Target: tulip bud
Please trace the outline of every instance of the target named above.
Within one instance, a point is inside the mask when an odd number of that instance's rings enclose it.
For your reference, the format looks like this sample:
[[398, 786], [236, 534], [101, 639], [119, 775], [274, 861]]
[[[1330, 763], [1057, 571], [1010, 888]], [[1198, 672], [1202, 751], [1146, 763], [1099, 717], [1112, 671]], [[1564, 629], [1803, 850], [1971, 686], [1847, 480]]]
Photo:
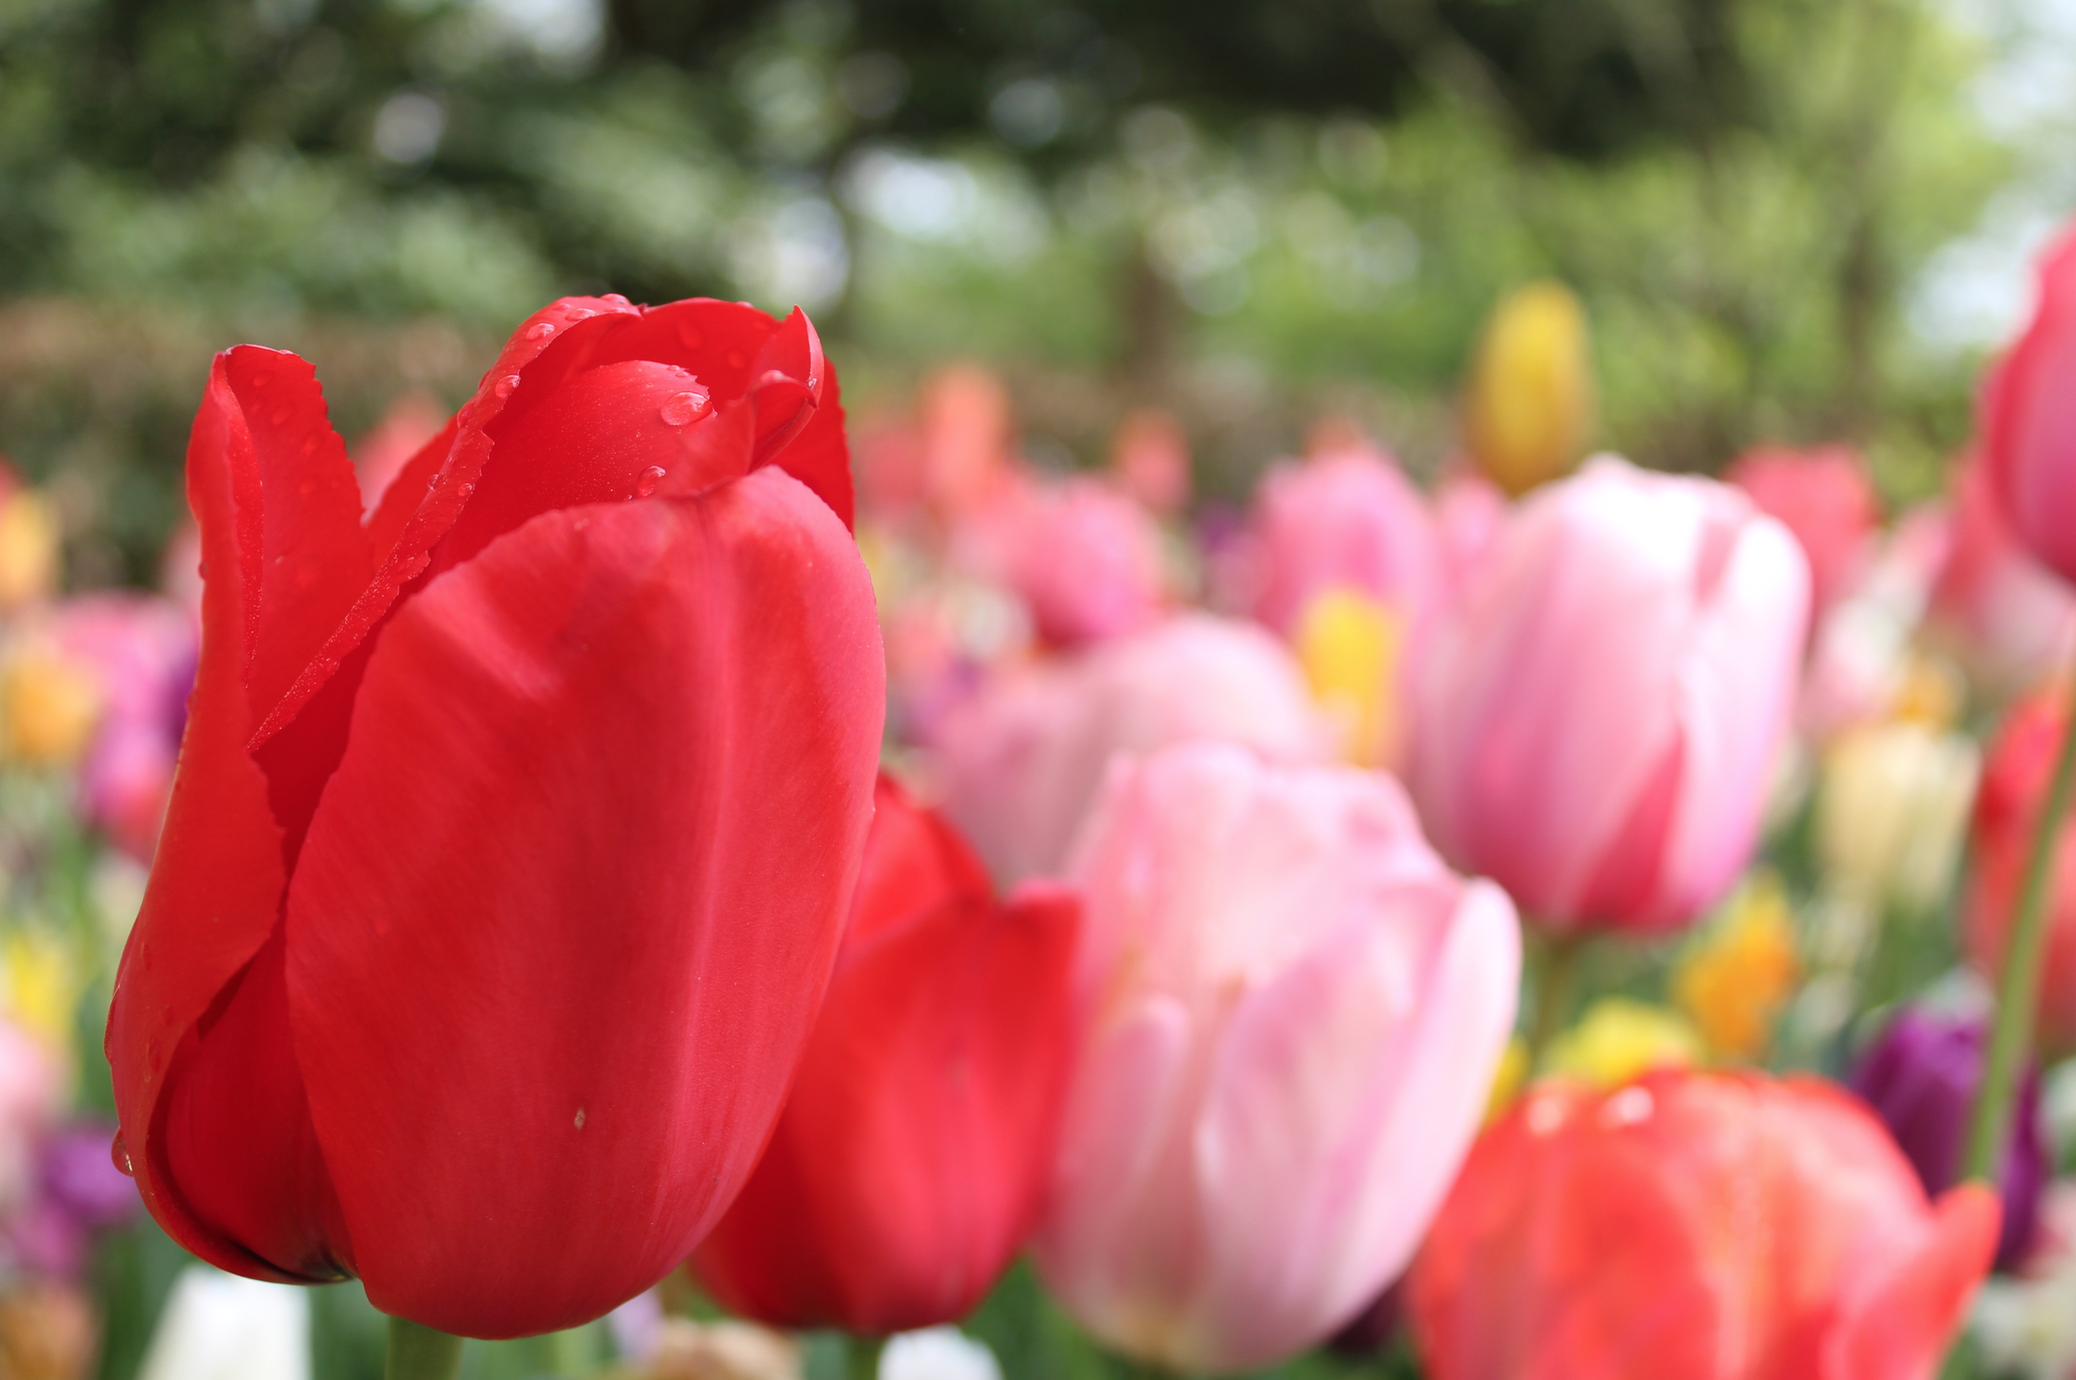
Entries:
[[1477, 346], [1464, 403], [1463, 426], [1467, 448], [1481, 470], [1514, 496], [1568, 472], [1583, 454], [1594, 408], [1592, 369], [1586, 319], [1578, 298], [1562, 283], [1541, 280], [1514, 291], [1495, 307]]
[[[1898, 1014], [1855, 1062], [1850, 1083], [1884, 1121], [1929, 1194], [1940, 1193], [1960, 1180], [1967, 1122], [1980, 1090], [1988, 1031], [1981, 1017], [1944, 1016], [1913, 1007]], [[2002, 1173], [1998, 1175], [2003, 1211], [1996, 1262], [2009, 1269], [2022, 1261], [2031, 1246], [2051, 1165], [2045, 1125], [2041, 1117], [2039, 1072], [2032, 1069], [2015, 1104]]]
[[1554, 1038], [1544, 1058], [1543, 1073], [1599, 1088], [1618, 1087], [1656, 1069], [1689, 1067], [1701, 1061], [1703, 1052], [1699, 1036], [1683, 1017], [1666, 1009], [1623, 997], [1607, 997], [1596, 1001], [1577, 1025]]
[[59, 538], [57, 518], [48, 501], [38, 490], [16, 489], [0, 501], [0, 609], [13, 610], [48, 596], [56, 585]]
[[1688, 923], [1725, 893], [1750, 857], [1797, 685], [1808, 596], [1807, 563], [1790, 535], [1737, 490], [1708, 480], [1651, 474], [1610, 458], [1539, 492], [1520, 508], [1422, 651], [1408, 778], [1437, 847], [1459, 867], [1504, 885], [1531, 920], [1558, 931], [1662, 932]]
[[2076, 526], [2069, 517], [2076, 509], [2076, 414], [2069, 402], [2076, 394], [2076, 227], [2069, 227], [2040, 261], [2038, 306], [2026, 332], [1987, 377], [1980, 402], [1984, 457], [1997, 493], [2020, 538], [2041, 562], [2067, 580], [2076, 581]]
[[1425, 845], [1409, 803], [1390, 778], [1349, 769], [1274, 767], [1236, 746], [1196, 742], [1116, 765], [1082, 836], [1070, 875], [1084, 890], [1086, 926], [1076, 993], [1085, 1023], [1055, 1171], [1034, 1249], [1040, 1274], [1068, 1312], [1111, 1346], [1187, 1375], [1258, 1370], [1325, 1339], [1365, 1308], [1404, 1267], [1478, 1123], [1513, 1017], [1520, 963], [1513, 907], [1491, 883], [1459, 880]]
[[16, 650], [0, 669], [0, 755], [37, 768], [64, 765], [76, 760], [84, 749], [101, 712], [101, 698], [91, 672], [53, 649], [33, 644]]
[[1406, 631], [1404, 619], [1389, 607], [1356, 591], [1335, 587], [1316, 595], [1300, 616], [1293, 641], [1314, 695], [1340, 729], [1343, 759], [1357, 765], [1372, 766], [1394, 761], [1403, 732], [1403, 703], [1397, 687]]
[[[1972, 822], [1973, 852], [1963, 916], [1964, 943], [1972, 965], [1986, 976], [2001, 973], [2025, 865], [2029, 858], [2050, 775], [2068, 723], [2059, 694], [2045, 692], [2013, 707], [1990, 745]], [[2040, 979], [2037, 1035], [2044, 1054], [2053, 1057], [2076, 1050], [2076, 817], [2065, 820], [2054, 843], [2044, 965]]]
[[1699, 936], [1673, 969], [1673, 990], [1676, 1004], [1697, 1026], [1710, 1048], [1731, 1057], [1756, 1060], [1766, 1051], [1775, 1018], [1791, 996], [1800, 971], [1790, 908], [1778, 876], [1766, 871], [1748, 881], [1732, 899], [1721, 918]]
[[1891, 905], [1922, 913], [1945, 899], [1956, 869], [1979, 770], [1980, 752], [1971, 738], [1906, 720], [1852, 729], [1835, 740], [1824, 752], [1815, 823], [1815, 849], [1827, 882], [1846, 897], [1878, 913]]
[[1826, 446], [1804, 451], [1770, 445], [1745, 452], [1724, 472], [1723, 479], [1749, 492], [1759, 508], [1784, 523], [1802, 547], [1812, 567], [1813, 609], [1820, 615], [1848, 591], [1871, 557], [1872, 541], [1880, 519], [1879, 502], [1862, 456], [1848, 446]]
[[1608, 1093], [1561, 1083], [1541, 1085], [1481, 1136], [1425, 1243], [1409, 1284], [1410, 1311], [1425, 1374], [1433, 1380], [1515, 1380], [1525, 1376], [1601, 1380], [1778, 1380], [1791, 1376], [1918, 1380], [1932, 1374], [1989, 1262], [1999, 1218], [1995, 1197], [1979, 1183], [1953, 1189], [1932, 1203], [1879, 1122], [1855, 1099], [1820, 1081], [1660, 1071]]

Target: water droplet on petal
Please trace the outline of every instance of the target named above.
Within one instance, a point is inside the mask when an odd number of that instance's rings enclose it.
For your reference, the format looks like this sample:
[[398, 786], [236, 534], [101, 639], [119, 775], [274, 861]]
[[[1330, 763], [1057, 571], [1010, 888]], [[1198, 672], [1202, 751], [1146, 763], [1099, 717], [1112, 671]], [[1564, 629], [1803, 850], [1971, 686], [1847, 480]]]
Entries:
[[644, 469], [637, 477], [634, 493], [636, 498], [645, 498], [653, 494], [666, 474], [666, 470], [658, 466], [651, 466]]
[[529, 340], [541, 340], [553, 335], [557, 328], [553, 322], [541, 321], [527, 328], [523, 337]]
[[730, 350], [726, 356], [729, 367], [739, 369], [745, 367], [747, 363], [747, 357], [741, 350]]
[[576, 1112], [574, 1118], [574, 1125], [576, 1129], [582, 1130], [586, 1122], [586, 1112], [581, 1106]]
[[465, 499], [473, 494], [475, 487], [474, 483], [463, 483], [456, 487], [456, 495], [460, 498]]
[[680, 340], [687, 349], [698, 350], [704, 343], [704, 337], [702, 333], [690, 324], [680, 324], [677, 333]]
[[602, 296], [601, 300], [621, 306], [630, 305], [629, 299], [622, 294], [614, 293], [607, 293]]
[[519, 376], [515, 374], [501, 377], [495, 385], [493, 391], [499, 399], [509, 398], [520, 382]]
[[291, 409], [283, 407], [274, 410], [270, 415], [270, 421], [276, 425], [284, 425], [293, 415]]
[[662, 405], [660, 414], [663, 421], [673, 427], [686, 425], [706, 415], [710, 402], [710, 391], [702, 387], [696, 387], [691, 390], [677, 393], [668, 397]]
[[126, 1176], [134, 1177], [134, 1167], [122, 1132], [118, 1130], [113, 1139], [111, 1147], [111, 1158], [115, 1167]]

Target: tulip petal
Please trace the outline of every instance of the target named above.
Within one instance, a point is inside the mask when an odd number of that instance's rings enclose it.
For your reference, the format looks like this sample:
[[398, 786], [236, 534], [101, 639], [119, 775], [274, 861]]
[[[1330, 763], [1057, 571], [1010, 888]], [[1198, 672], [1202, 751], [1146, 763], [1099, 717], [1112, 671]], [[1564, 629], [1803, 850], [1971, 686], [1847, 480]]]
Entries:
[[1051, 888], [1027, 894], [997, 914], [990, 899], [951, 901], [915, 923], [849, 938], [786, 1109], [756, 1174], [694, 1259], [701, 1275], [729, 1307], [767, 1323], [791, 1326], [833, 1325], [875, 1336], [963, 1317], [998, 1276], [1027, 1231], [1052, 1151], [1069, 1050], [1067, 983], [1079, 908], [1071, 894]]
[[1969, 1300], [1989, 1268], [1997, 1243], [2000, 1209], [1995, 1193], [1983, 1184], [1970, 1182], [1947, 1192], [1936, 1202], [1925, 1238], [1916, 1250], [1895, 1261], [1841, 1310], [1843, 1316], [1827, 1343], [1822, 1380], [1931, 1380], [1962, 1321]]
[[1245, 1002], [1235, 1013], [1212, 1076], [1196, 1144], [1205, 1200], [1228, 1205], [1207, 1221], [1207, 1257], [1221, 1267], [1203, 1296], [1199, 1325], [1219, 1339], [1209, 1352], [1223, 1369], [1251, 1369], [1312, 1344], [1375, 1297], [1405, 1266], [1471, 1142], [1513, 1018], [1520, 941], [1512, 907], [1497, 887], [1478, 882], [1451, 916], [1447, 893], [1405, 898], [1397, 915], [1366, 914]]
[[491, 1337], [569, 1326], [597, 1316], [656, 1281], [685, 1256], [740, 1187], [777, 1112], [830, 969], [867, 827], [883, 706], [883, 669], [869, 581], [847, 533], [819, 499], [782, 472], [761, 471], [701, 498], [561, 510], [533, 520], [426, 587], [390, 620], [366, 669], [347, 750], [320, 806], [292, 886], [287, 920], [290, 1011], [314, 1118], [371, 1301], [384, 1310], [457, 1334]]
[[1160, 1344], [1165, 1320], [1144, 1314], [1140, 1301], [1169, 1292], [1143, 1288], [1148, 1271], [1191, 1271], [1195, 1261], [1141, 1259], [1160, 1250], [1163, 1233], [1144, 1229], [1149, 1215], [1194, 1209], [1194, 1186], [1173, 1176], [1156, 1180], [1161, 1149], [1177, 1140], [1167, 1129], [1181, 1109], [1190, 1050], [1190, 1016], [1182, 1003], [1170, 997], [1150, 994], [1089, 1038], [1070, 1086], [1049, 1208], [1033, 1245], [1036, 1262], [1049, 1291], [1101, 1337]]
[[259, 493], [242, 411], [220, 356], [197, 417], [188, 453], [188, 497], [198, 519], [205, 575], [202, 647], [176, 776], [155, 867], [119, 967], [105, 1041], [127, 1157], [146, 1205], [166, 1229], [191, 1251], [225, 1268], [277, 1278], [290, 1277], [256, 1262], [185, 1205], [165, 1170], [161, 1121], [169, 1067], [179, 1059], [194, 1025], [267, 940], [279, 917], [285, 878], [281, 833], [268, 809], [267, 780], [245, 749], [254, 718], [243, 676], [261, 593], [257, 538]]
[[[282, 729], [345, 667], [359, 667], [353, 656], [393, 605], [405, 585], [425, 571], [430, 552], [455, 522], [473, 491], [491, 446], [483, 430], [502, 413], [513, 380], [527, 364], [595, 318], [639, 314], [625, 303], [593, 298], [562, 298], [537, 312], [508, 341], [495, 364], [484, 375], [476, 395], [456, 414], [454, 439], [430, 474], [421, 472], [422, 451], [391, 486], [369, 534], [381, 542], [379, 563], [314, 656], [303, 667], [261, 727], [257, 742]], [[400, 510], [388, 510], [387, 499], [394, 493]]]

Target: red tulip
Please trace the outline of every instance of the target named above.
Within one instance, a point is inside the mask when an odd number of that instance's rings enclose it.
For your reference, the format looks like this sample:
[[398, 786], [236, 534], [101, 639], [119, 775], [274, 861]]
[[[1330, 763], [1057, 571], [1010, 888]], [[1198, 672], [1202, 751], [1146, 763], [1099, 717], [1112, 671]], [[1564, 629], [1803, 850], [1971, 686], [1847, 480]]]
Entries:
[[1427, 1240], [1411, 1280], [1411, 1312], [1428, 1376], [1440, 1380], [1930, 1380], [1995, 1247], [1999, 1212], [1992, 1189], [1971, 1182], [1929, 1204], [1914, 1172], [1872, 1113], [1845, 1092], [1817, 1081], [1667, 1071], [1605, 1094], [1557, 1084], [1530, 1094], [1479, 1140]]
[[1759, 446], [1741, 455], [1724, 474], [1724, 479], [1747, 492], [1760, 510], [1783, 522], [1808, 556], [1812, 578], [1812, 608], [1819, 616], [1848, 591], [1869, 561], [1880, 514], [1878, 498], [1862, 457], [1849, 446], [1835, 445], [1799, 450], [1777, 446]]
[[2076, 224], [2065, 230], [2040, 263], [2038, 305], [2030, 327], [1987, 378], [1981, 405], [1984, 456], [1994, 485], [2021, 539], [2039, 560], [2068, 580], [2076, 581], [2076, 527], [2068, 519], [2076, 507]]
[[[1973, 825], [1973, 867], [1966, 901], [1964, 924], [1967, 951], [1976, 968], [1994, 982], [2001, 973], [2012, 922], [2052, 771], [2068, 722], [2061, 695], [2049, 691], [2020, 703], [2006, 718], [1988, 754], [1978, 794]], [[2064, 820], [2054, 846], [2045, 950], [2039, 988], [2038, 1039], [2052, 1055], [2076, 1051], [2076, 817]]]
[[557, 301], [521, 327], [469, 403], [409, 462], [364, 524], [353, 474], [307, 363], [248, 345], [217, 357], [189, 447], [188, 483], [205, 565], [202, 654], [169, 812], [143, 908], [122, 959], [106, 1038], [122, 1132], [115, 1148], [160, 1224], [198, 1256], [247, 1276], [300, 1282], [360, 1274], [376, 1307], [454, 1334], [507, 1336], [567, 1327], [598, 1315], [664, 1276], [724, 1211], [773, 1123], [833, 962], [868, 822], [884, 682], [869, 581], [845, 529], [850, 489], [836, 388], [808, 322], [703, 299], [645, 311], [612, 298]]
[[1001, 1273], [1029, 1230], [1055, 1140], [1070, 1056], [1068, 984], [1080, 903], [1063, 889], [1031, 883], [998, 905], [979, 859], [949, 825], [883, 778], [852, 917], [829, 992], [774, 1136], [743, 1192], [693, 1258], [693, 1270], [714, 1295], [736, 1313], [786, 1328], [829, 1325], [876, 1336], [953, 1321], [970, 1311]]

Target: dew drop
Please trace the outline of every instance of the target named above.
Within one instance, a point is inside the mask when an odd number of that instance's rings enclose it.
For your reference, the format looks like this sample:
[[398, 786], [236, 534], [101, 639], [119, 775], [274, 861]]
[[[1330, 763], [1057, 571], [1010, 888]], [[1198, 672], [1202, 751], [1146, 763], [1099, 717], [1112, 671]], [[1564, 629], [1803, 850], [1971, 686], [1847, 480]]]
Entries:
[[688, 349], [697, 350], [705, 343], [703, 334], [690, 324], [680, 324], [677, 333], [682, 344]]
[[602, 296], [601, 300], [620, 306], [630, 305], [629, 299], [620, 293], [607, 293]]
[[291, 409], [284, 407], [274, 410], [270, 415], [270, 421], [275, 425], [282, 425], [289, 421], [292, 415]]
[[741, 350], [730, 350], [727, 355], [727, 362], [731, 368], [740, 369], [747, 365], [747, 357]]
[[640, 473], [636, 480], [634, 492], [636, 498], [645, 498], [653, 494], [666, 474], [666, 470], [659, 466], [649, 466]]
[[576, 1129], [582, 1130], [586, 1122], [586, 1113], [584, 1109], [580, 1107], [576, 1112], [574, 1118], [574, 1125]]
[[509, 398], [520, 382], [519, 376], [515, 374], [501, 377], [494, 386], [493, 393], [500, 399]]
[[527, 328], [524, 334], [524, 338], [537, 341], [545, 339], [553, 335], [557, 329], [554, 323], [542, 320]]
[[476, 486], [472, 483], [461, 483], [455, 490], [456, 496], [465, 500], [473, 494]]
[[113, 1139], [111, 1147], [111, 1159], [115, 1167], [126, 1176], [134, 1177], [134, 1168], [122, 1133], [119, 1129]]
[[674, 427], [686, 425], [705, 416], [710, 404], [710, 392], [701, 386], [690, 390], [670, 395], [663, 404], [660, 411], [661, 418], [666, 424]]

